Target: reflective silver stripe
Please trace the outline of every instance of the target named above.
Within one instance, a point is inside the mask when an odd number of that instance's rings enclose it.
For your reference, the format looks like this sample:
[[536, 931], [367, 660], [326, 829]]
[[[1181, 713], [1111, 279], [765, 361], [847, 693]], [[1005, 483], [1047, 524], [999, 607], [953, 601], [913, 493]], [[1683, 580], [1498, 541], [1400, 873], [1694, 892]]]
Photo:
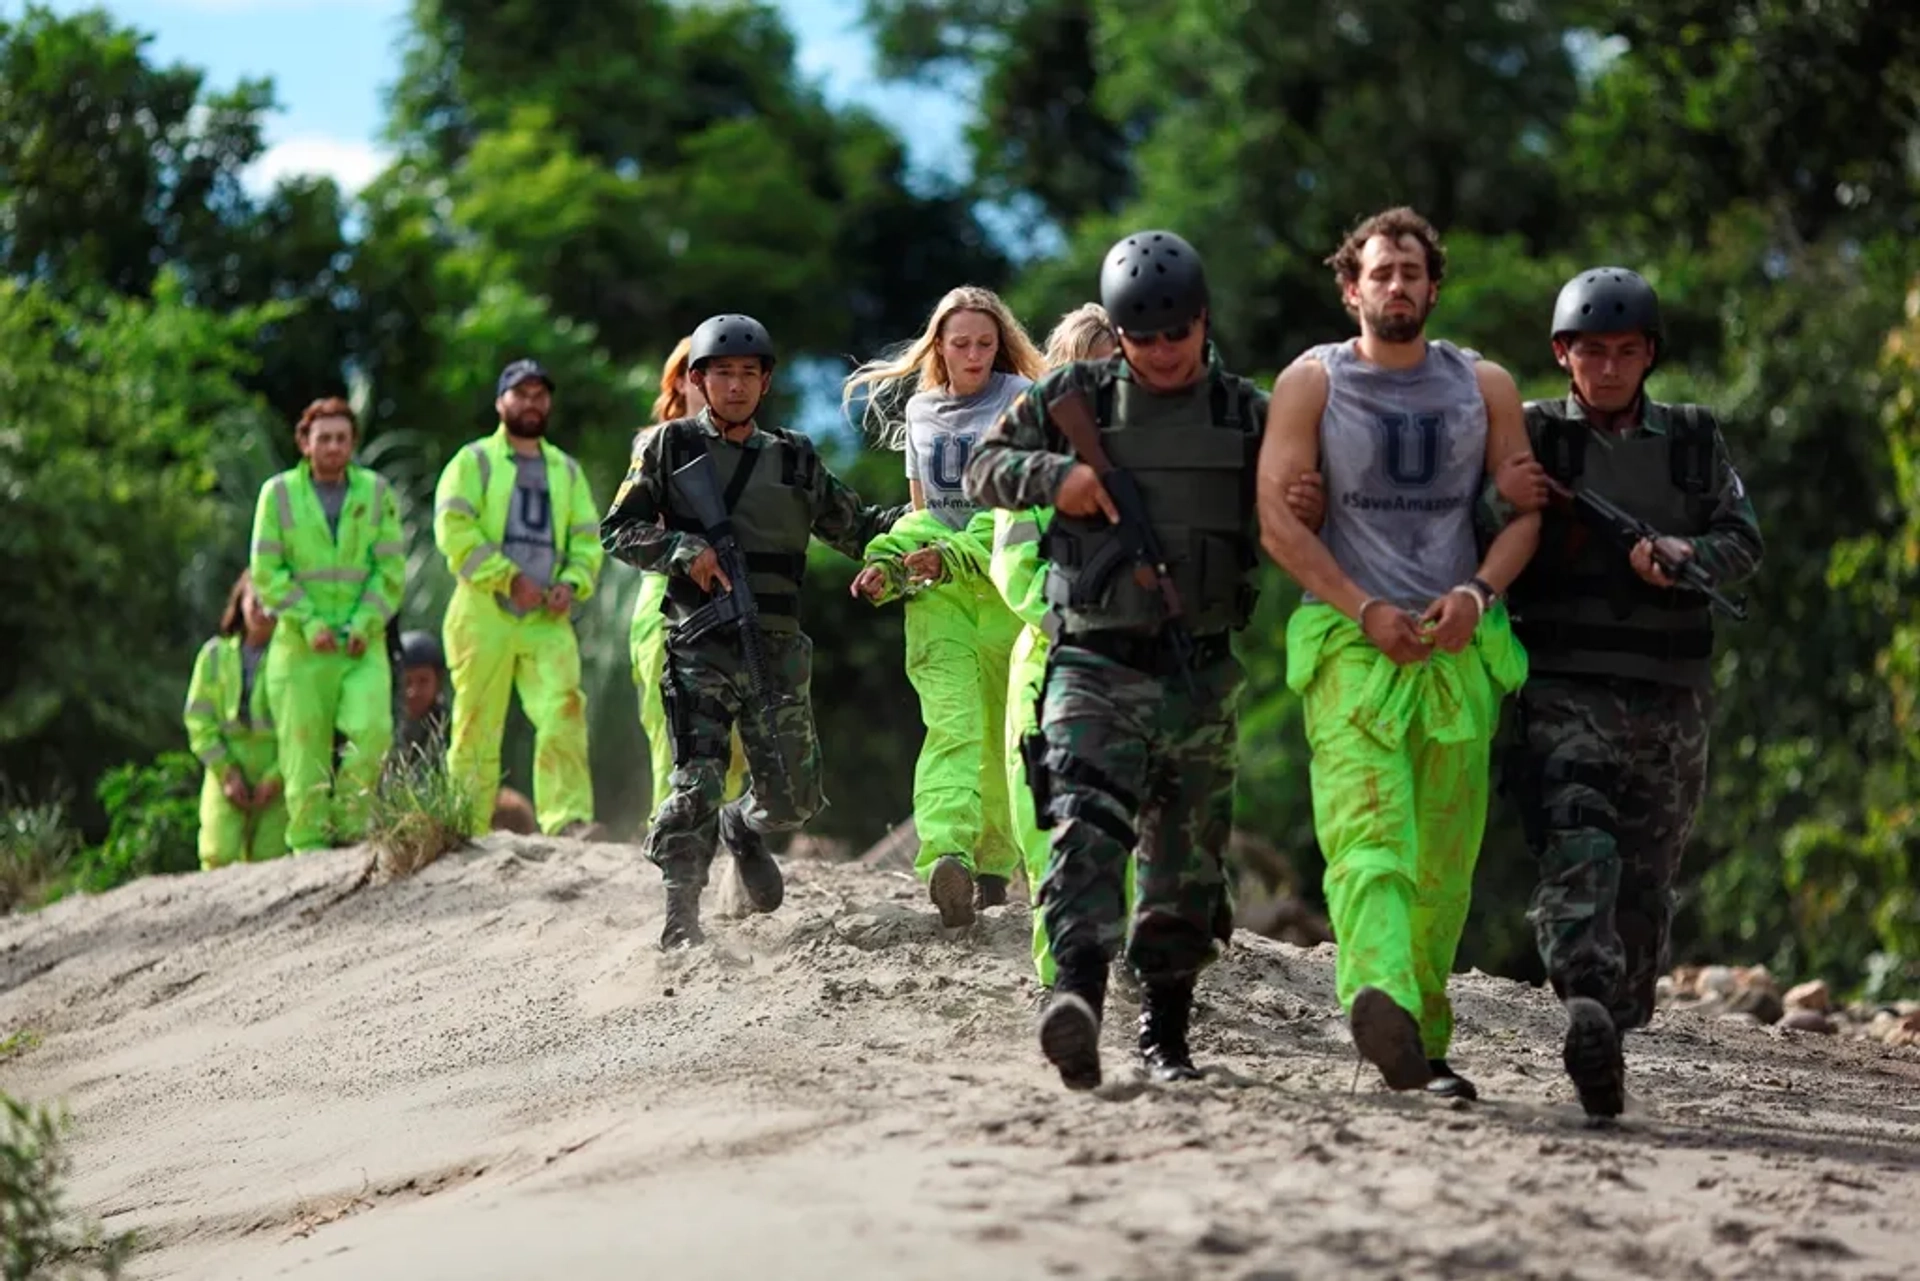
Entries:
[[257, 731], [270, 732], [275, 729], [274, 724], [270, 718], [262, 718], [253, 722], [252, 728]]
[[290, 530], [294, 524], [290, 495], [284, 477], [278, 477], [272, 482], [278, 517], [283, 530]]
[[397, 606], [390, 604], [381, 594], [369, 592], [363, 599], [374, 606], [381, 619], [382, 625], [391, 621], [397, 611]]
[[345, 567], [335, 567], [298, 571], [294, 576], [298, 582], [337, 582], [356, 583], [363, 582], [367, 579], [369, 571], [365, 568]]
[[1010, 523], [1000, 541], [1000, 546], [1014, 546], [1039, 541], [1041, 534], [1038, 522], [1033, 520], [1024, 520]]
[[392, 556], [404, 556], [406, 552], [406, 545], [402, 542], [381, 542], [374, 545], [371, 552], [377, 557]]
[[376, 522], [384, 521], [385, 504], [389, 487], [383, 476], [376, 473], [373, 508], [373, 514]]
[[207, 700], [193, 700], [186, 705], [185, 713], [191, 715], [217, 716], [219, 712], [218, 706]]
[[476, 442], [466, 447], [476, 460], [478, 465], [480, 477], [480, 488], [484, 496], [490, 484], [491, 468], [491, 462], [486, 452], [485, 442]]
[[227, 757], [228, 749], [224, 743], [215, 743], [198, 755], [198, 759], [204, 764], [210, 767], [214, 766]]
[[599, 526], [597, 522], [585, 522], [570, 526], [569, 533], [573, 536], [598, 536]]
[[436, 510], [436, 514], [442, 514], [458, 512], [472, 518], [477, 519], [479, 514], [471, 502], [461, 497], [453, 497], [439, 504]]
[[252, 549], [254, 555], [282, 555], [286, 552], [285, 544], [278, 540], [263, 539], [255, 542]]
[[472, 551], [463, 563], [459, 571], [461, 577], [469, 578], [492, 556], [501, 553], [499, 545], [491, 543], [483, 543]]
[[304, 588], [296, 586], [289, 594], [277, 602], [271, 604], [271, 609], [277, 614], [282, 614], [306, 598], [306, 593]]

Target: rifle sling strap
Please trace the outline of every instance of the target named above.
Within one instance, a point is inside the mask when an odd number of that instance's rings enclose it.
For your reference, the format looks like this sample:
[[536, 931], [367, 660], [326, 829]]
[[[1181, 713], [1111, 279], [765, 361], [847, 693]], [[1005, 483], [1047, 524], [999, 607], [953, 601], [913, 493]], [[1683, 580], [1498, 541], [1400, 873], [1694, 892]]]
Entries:
[[741, 451], [742, 455], [733, 475], [724, 492], [722, 501], [725, 510], [731, 515], [750, 481], [763, 449], [746, 449]]

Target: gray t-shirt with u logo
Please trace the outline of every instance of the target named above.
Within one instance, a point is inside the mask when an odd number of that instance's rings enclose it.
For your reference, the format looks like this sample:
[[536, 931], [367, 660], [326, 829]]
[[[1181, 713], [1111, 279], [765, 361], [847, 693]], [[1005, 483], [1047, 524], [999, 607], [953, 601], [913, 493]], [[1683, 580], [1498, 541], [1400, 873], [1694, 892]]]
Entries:
[[[515, 455], [516, 483], [511, 498], [504, 529], [503, 552], [529, 579], [544, 590], [552, 585], [557, 560], [549, 479], [544, 454]], [[506, 611], [521, 617], [531, 611], [516, 607], [505, 595], [500, 600]]]
[[1330, 386], [1318, 433], [1327, 507], [1321, 537], [1337, 564], [1364, 592], [1417, 611], [1471, 577], [1480, 563], [1472, 518], [1485, 473], [1488, 424], [1486, 408], [1475, 374], [1477, 354], [1444, 341], [1430, 341], [1422, 364], [1405, 370], [1387, 369], [1364, 360], [1350, 341], [1314, 347], [1301, 358], [1317, 359], [1327, 371]]
[[911, 396], [906, 405], [906, 476], [921, 483], [929, 511], [952, 529], [963, 529], [978, 509], [964, 494], [964, 475], [970, 452], [980, 437], [999, 420], [1018, 395], [1032, 385], [1030, 380], [1013, 372], [995, 371], [981, 391], [965, 398], [945, 391], [924, 391]]

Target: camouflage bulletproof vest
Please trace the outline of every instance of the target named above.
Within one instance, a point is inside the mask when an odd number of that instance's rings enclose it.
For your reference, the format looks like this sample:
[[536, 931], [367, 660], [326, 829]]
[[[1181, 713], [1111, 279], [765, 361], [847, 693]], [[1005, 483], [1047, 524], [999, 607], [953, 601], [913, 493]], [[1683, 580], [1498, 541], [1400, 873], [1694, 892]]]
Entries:
[[[1710, 608], [1698, 595], [1646, 584], [1630, 567], [1627, 547], [1615, 541], [1589, 516], [1557, 501], [1545, 513], [1539, 551], [1508, 593], [1519, 634], [1535, 672], [1622, 677], [1693, 687], [1709, 685], [1712, 638]], [[1710, 518], [1714, 429], [1711, 418], [1693, 406], [1666, 407], [1669, 433], [1617, 437], [1569, 415], [1564, 401], [1528, 403], [1525, 416], [1536, 456], [1557, 479], [1590, 488], [1667, 535], [1686, 537], [1706, 532]]]
[[[1185, 393], [1157, 395], [1121, 378], [1101, 390], [1095, 409], [1103, 444], [1113, 464], [1134, 476], [1162, 546], [1192, 635], [1203, 636], [1245, 626], [1253, 604], [1250, 573], [1256, 562], [1250, 535], [1254, 453], [1258, 442], [1231, 387], [1214, 374]], [[1057, 512], [1045, 536], [1043, 552], [1049, 562], [1043, 596], [1066, 634], [1106, 631], [1157, 632], [1166, 617], [1158, 582], [1133, 559], [1124, 559], [1098, 582], [1086, 572], [1116, 538], [1116, 528], [1103, 519], [1071, 518]]]
[[[737, 445], [707, 432], [697, 419], [674, 424], [666, 455], [671, 469], [692, 461], [703, 448], [710, 455], [746, 566], [748, 579], [765, 631], [793, 632], [799, 629], [800, 600], [813, 515], [811, 494], [818, 462], [809, 442], [780, 430], [760, 430]], [[681, 621], [711, 599], [683, 575], [670, 576], [663, 611], [669, 626]], [[672, 530], [703, 534], [696, 522], [670, 505], [665, 523]]]

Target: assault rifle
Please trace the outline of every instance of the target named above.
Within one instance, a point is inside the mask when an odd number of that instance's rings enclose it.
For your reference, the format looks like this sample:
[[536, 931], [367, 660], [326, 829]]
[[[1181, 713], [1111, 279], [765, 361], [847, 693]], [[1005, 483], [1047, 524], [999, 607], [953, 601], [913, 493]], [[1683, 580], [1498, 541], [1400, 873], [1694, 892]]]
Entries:
[[702, 451], [691, 461], [673, 470], [669, 482], [674, 501], [698, 524], [730, 585], [675, 626], [671, 635], [676, 642], [693, 643], [719, 628], [737, 625], [744, 662], [768, 748], [783, 776], [785, 772], [773, 711], [778, 699], [770, 680], [758, 607], [749, 584], [745, 554], [739, 545], [723, 499], [710, 455]]
[[1116, 572], [1131, 564], [1136, 584], [1148, 590], [1157, 586], [1164, 610], [1163, 629], [1188, 693], [1193, 693], [1194, 641], [1184, 619], [1184, 604], [1168, 569], [1168, 558], [1151, 521], [1144, 497], [1133, 474], [1114, 465], [1105, 450], [1092, 408], [1083, 392], [1069, 388], [1047, 402], [1048, 413], [1079, 459], [1094, 470], [1120, 516], [1112, 535], [1078, 571], [1067, 604], [1082, 609], [1099, 601]]
[[1729, 598], [1715, 587], [1707, 570], [1693, 556], [1676, 560], [1659, 550], [1660, 531], [1584, 485], [1570, 488], [1557, 481], [1548, 481], [1555, 493], [1575, 501], [1615, 543], [1628, 552], [1643, 539], [1649, 541], [1654, 563], [1679, 587], [1691, 590], [1705, 597], [1714, 608], [1737, 620], [1745, 620], [1748, 611], [1744, 602]]

